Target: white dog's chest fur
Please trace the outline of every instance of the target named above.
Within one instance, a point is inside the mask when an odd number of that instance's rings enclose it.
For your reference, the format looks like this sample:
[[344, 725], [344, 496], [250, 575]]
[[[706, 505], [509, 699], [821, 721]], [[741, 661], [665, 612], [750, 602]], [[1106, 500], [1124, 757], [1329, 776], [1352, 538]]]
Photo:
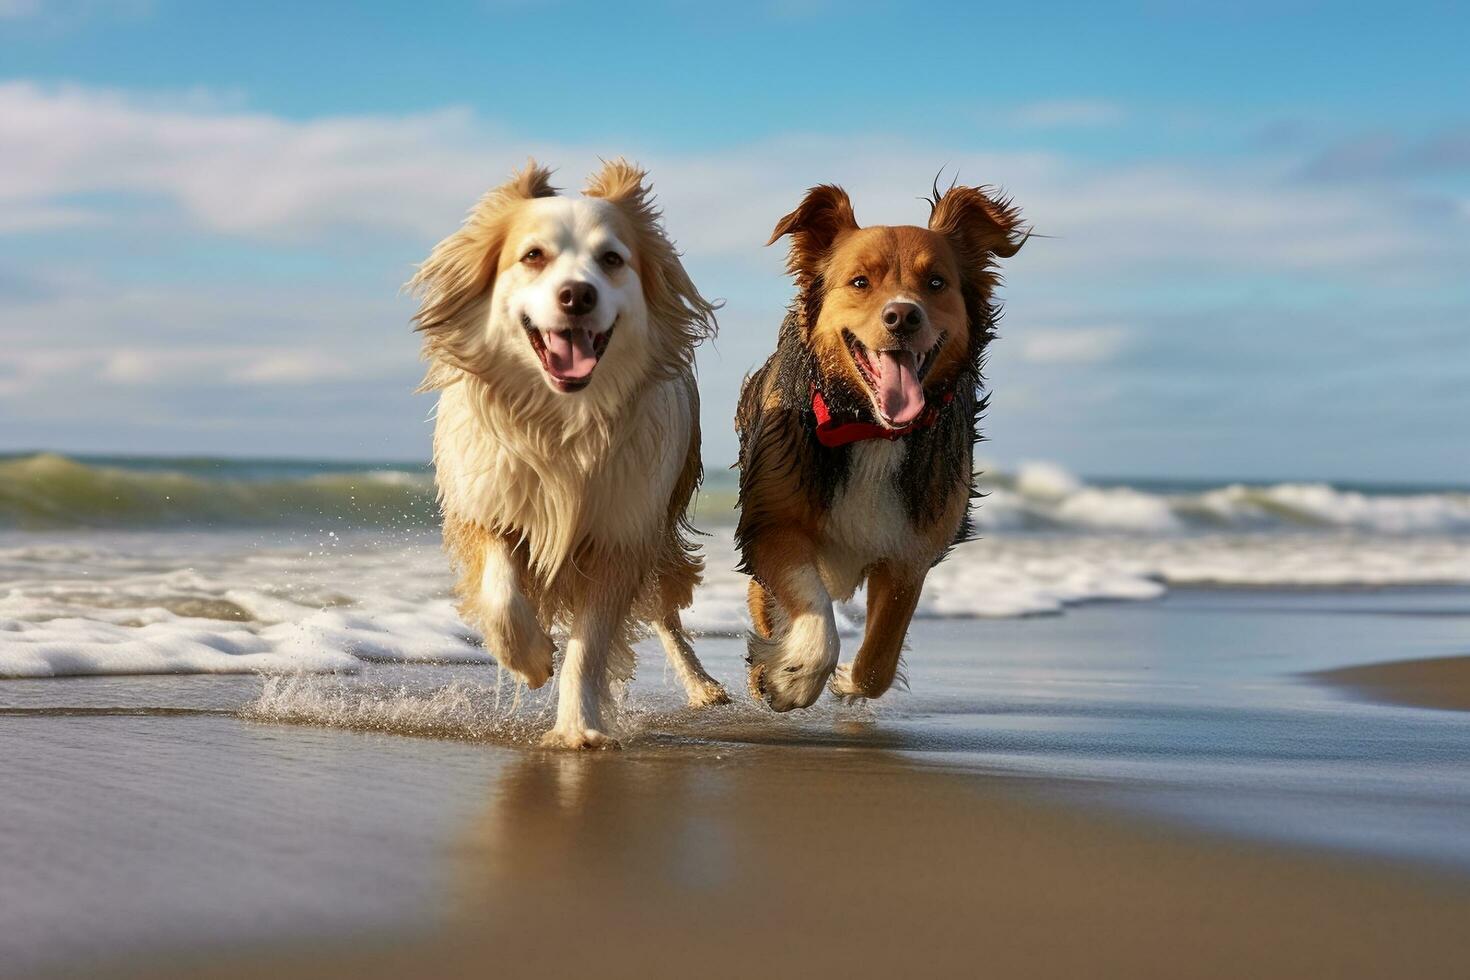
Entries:
[[527, 432], [520, 418], [476, 396], [473, 387], [463, 382], [443, 390], [438, 408], [435, 435], [437, 475], [446, 512], [488, 527], [525, 536], [535, 571], [552, 576], [579, 545], [589, 542], [607, 549], [626, 549], [631, 559], [655, 545], [668, 518], [669, 501], [688, 453], [692, 407], [677, 381], [653, 384], [608, 431], [570, 415], [558, 441], [539, 440]]
[[882, 559], [903, 566], [922, 561], [924, 549], [893, 480], [906, 458], [906, 446], [903, 441], [871, 440], [854, 445], [847, 479], [828, 512], [820, 532], [818, 564], [824, 582], [835, 599], [849, 599], [859, 584], [866, 569]]

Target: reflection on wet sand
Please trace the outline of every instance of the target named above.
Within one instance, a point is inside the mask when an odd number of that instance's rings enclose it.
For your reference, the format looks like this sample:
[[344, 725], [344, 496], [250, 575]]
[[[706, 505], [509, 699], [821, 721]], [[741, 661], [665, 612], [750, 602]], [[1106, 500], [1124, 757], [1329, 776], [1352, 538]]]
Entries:
[[409, 975], [564, 976], [576, 970], [617, 977], [978, 975], [1043, 976], [1328, 976], [1445, 975], [1465, 963], [1470, 892], [1464, 883], [1246, 845], [1207, 843], [1027, 800], [1023, 789], [922, 769], [883, 751], [725, 744], [717, 748], [674, 744], [618, 754], [581, 755], [529, 752], [512, 758], [494, 785], [483, 816], [472, 821], [454, 847], [448, 921], [433, 935], [399, 943], [375, 942], [169, 964], [176, 975], [384, 977]]
[[[357, 677], [260, 683], [251, 679], [139, 678], [6, 684], [0, 733], [19, 793], [0, 796], [0, 823], [15, 829], [0, 883], [0, 944], [84, 975], [247, 977], [556, 976], [595, 971], [596, 976], [1457, 976], [1470, 957], [1465, 728], [1457, 715], [1351, 701], [1303, 675], [1394, 655], [1453, 654], [1463, 642], [1460, 592], [1323, 596], [1178, 595], [1151, 606], [1095, 606], [1058, 619], [992, 624], [926, 620], [911, 694], [859, 710], [827, 704], [780, 718], [747, 702], [691, 714], [650, 675], [629, 699], [623, 753], [573, 757], [531, 748], [549, 721], [544, 701], [514, 699], [477, 668], [370, 665]], [[742, 643], [707, 637], [700, 655], [738, 677]]]

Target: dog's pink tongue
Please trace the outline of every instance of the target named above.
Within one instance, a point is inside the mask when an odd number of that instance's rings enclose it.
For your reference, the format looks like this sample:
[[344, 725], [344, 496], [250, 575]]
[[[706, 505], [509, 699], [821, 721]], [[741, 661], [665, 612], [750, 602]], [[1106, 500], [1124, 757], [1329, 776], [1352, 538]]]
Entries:
[[924, 408], [924, 395], [917, 374], [916, 356], [913, 352], [888, 350], [877, 353], [879, 407], [887, 422], [896, 427], [906, 425], [916, 419]]
[[546, 349], [548, 366], [558, 378], [572, 380], [584, 378], [591, 374], [599, 359], [594, 350], [592, 335], [588, 330], [579, 330], [565, 331], [547, 331], [542, 334]]

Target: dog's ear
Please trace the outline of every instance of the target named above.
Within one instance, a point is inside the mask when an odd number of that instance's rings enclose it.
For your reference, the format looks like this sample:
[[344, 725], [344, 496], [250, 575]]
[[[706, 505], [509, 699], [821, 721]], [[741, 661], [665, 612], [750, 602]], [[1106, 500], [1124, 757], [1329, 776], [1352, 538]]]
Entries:
[[584, 192], [586, 196], [607, 200], [626, 217], [635, 237], [632, 246], [651, 320], [662, 328], [657, 336], [672, 343], [666, 361], [682, 364], [690, 362], [695, 344], [714, 335], [717, 328], [714, 314], [719, 304], [703, 299], [684, 268], [677, 250], [667, 234], [647, 180], [647, 172], [629, 161], [619, 158], [604, 162], [602, 169], [590, 177]]
[[778, 222], [767, 244], [772, 244], [783, 236], [792, 236], [787, 263], [788, 270], [801, 288], [807, 287], [816, 276], [824, 259], [841, 236], [859, 228], [849, 197], [841, 187], [823, 184], [811, 188], [799, 206]]
[[1016, 254], [1029, 236], [1029, 232], [1021, 229], [1021, 213], [1009, 199], [988, 193], [988, 188], [953, 186], [942, 193], [936, 185], [931, 200], [931, 215], [928, 225], [929, 229], [950, 239], [967, 263], [977, 263], [982, 267], [988, 267], [992, 256], [1008, 258]]
[[533, 158], [507, 182], [488, 191], [470, 211], [460, 229], [437, 244], [406, 287], [423, 301], [414, 318], [416, 330], [430, 332], [450, 327], [467, 304], [487, 292], [491, 288], [510, 213], [516, 203], [535, 198], [554, 196], [557, 191], [550, 183], [551, 171], [538, 165]]
[[460, 329], [474, 324], [481, 305], [476, 302], [490, 292], [513, 208], [525, 200], [554, 196], [557, 190], [550, 183], [551, 171], [529, 159], [526, 166], [512, 175], [511, 179], [486, 193], [470, 211], [460, 229], [437, 244], [405, 287], [422, 301], [414, 317], [415, 329], [424, 334], [423, 355], [432, 364], [424, 388], [438, 387], [447, 376], [440, 368], [447, 366], [473, 372], [480, 370], [474, 355], [473, 330]]
[[584, 193], [590, 197], [602, 198], [622, 208], [627, 208], [640, 213], [640, 217], [651, 217], [656, 221], [658, 213], [653, 204], [651, 189], [646, 185], [647, 171], [623, 158], [604, 161], [601, 170], [589, 177]]

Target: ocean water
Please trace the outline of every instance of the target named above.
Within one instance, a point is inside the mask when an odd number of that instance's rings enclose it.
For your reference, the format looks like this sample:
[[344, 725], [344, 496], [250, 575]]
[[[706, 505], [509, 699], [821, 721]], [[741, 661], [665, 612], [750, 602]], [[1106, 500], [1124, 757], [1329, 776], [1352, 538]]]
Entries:
[[[14, 791], [0, 796], [0, 972], [214, 944], [295, 941], [422, 929], [453, 914], [467, 839], [496, 826], [498, 842], [532, 850], [558, 796], [542, 786], [564, 763], [529, 749], [552, 721], [555, 691], [517, 688], [452, 609], [427, 469], [269, 461], [82, 459], [37, 455], [0, 459], [0, 755]], [[706, 666], [737, 695], [735, 705], [691, 713], [654, 642], [640, 643], [641, 664], [618, 721], [625, 753], [586, 761], [615, 781], [657, 774], [656, 788], [672, 854], [698, 840], [718, 866], [721, 838], [696, 808], [661, 801], [775, 792], [772, 774], [938, 769], [1084, 813], [1109, 811], [1222, 839], [1414, 868], [1462, 882], [1470, 872], [1470, 740], [1463, 713], [1374, 703], [1311, 677], [1333, 667], [1470, 653], [1470, 494], [1463, 489], [1084, 481], [1050, 465], [991, 476], [976, 515], [980, 535], [933, 571], [909, 639], [908, 686], [865, 706], [831, 702], [779, 717], [743, 696], [744, 579], [734, 572], [731, 475], [714, 472], [696, 510], [710, 567], [687, 618]], [[860, 596], [838, 610], [849, 651], [864, 615]], [[506, 805], [532, 815], [507, 829], [493, 819]], [[571, 797], [584, 771], [566, 762]]]
[[[38, 454], [0, 459], [0, 678], [162, 673], [351, 672], [368, 662], [491, 663], [473, 630], [458, 621], [449, 599], [449, 572], [438, 542], [431, 472], [426, 467], [257, 460], [75, 458]], [[988, 477], [975, 517], [979, 538], [960, 547], [930, 574], [918, 616], [936, 619], [1010, 618], [1061, 613], [1080, 602], [1157, 600], [1172, 589], [1243, 587], [1258, 589], [1343, 589], [1470, 584], [1470, 491], [1452, 488], [1395, 489], [1295, 483], [1229, 484], [1088, 483], [1053, 465], [1035, 464]], [[706, 533], [707, 577], [685, 622], [700, 635], [737, 636], [748, 626], [732, 537], [735, 491], [731, 473], [714, 471], [696, 505], [695, 521]], [[862, 594], [837, 610], [845, 634], [861, 631]]]

